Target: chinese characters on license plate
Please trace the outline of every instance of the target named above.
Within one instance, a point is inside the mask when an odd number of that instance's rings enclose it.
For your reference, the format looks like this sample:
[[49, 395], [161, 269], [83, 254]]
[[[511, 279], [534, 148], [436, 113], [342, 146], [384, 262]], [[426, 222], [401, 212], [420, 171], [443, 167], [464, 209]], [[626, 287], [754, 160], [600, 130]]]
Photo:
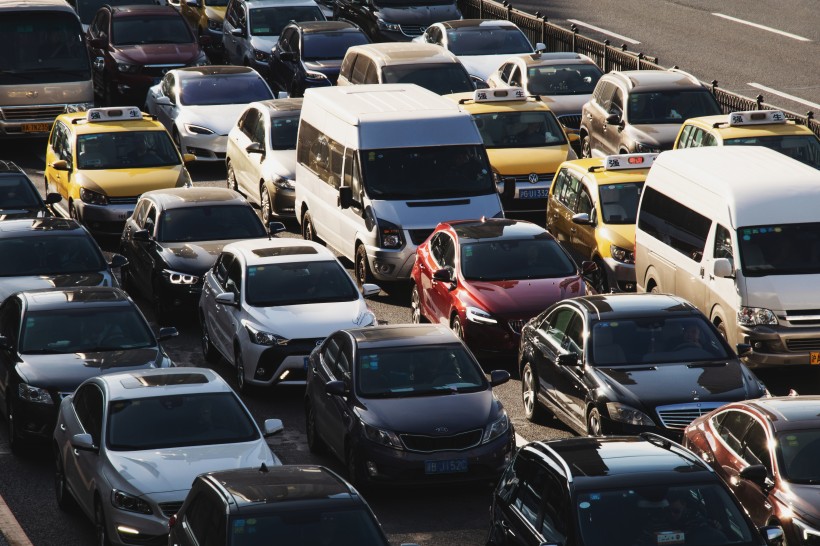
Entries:
[[425, 473], [428, 474], [453, 473], [458, 473], [467, 472], [468, 468], [468, 464], [466, 459], [453, 459], [455, 460], [431, 461], [425, 461]]
[[820, 352], [810, 352], [810, 364], [813, 365], [820, 365]]

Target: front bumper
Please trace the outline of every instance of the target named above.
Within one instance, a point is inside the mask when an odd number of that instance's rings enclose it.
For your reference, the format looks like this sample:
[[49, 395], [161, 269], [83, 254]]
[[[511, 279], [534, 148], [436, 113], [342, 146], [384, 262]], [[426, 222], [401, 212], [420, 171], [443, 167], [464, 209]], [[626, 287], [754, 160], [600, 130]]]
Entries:
[[[18, 399], [15, 385], [15, 392], [11, 393], [14, 398], [14, 424], [17, 434], [22, 438], [32, 441], [47, 441], [52, 438], [56, 424], [59, 405], [59, 399], [52, 404], [38, 403]], [[55, 393], [51, 393], [53, 399]]]
[[[377, 280], [390, 282], [409, 279], [414, 265], [417, 245], [407, 240], [404, 247], [397, 250], [388, 250], [373, 246], [367, 246], [366, 249], [371, 273]], [[408, 234], [405, 230], [405, 238]]]
[[131, 216], [136, 204], [137, 198], [133, 198], [134, 203], [121, 204], [99, 205], [88, 204], [80, 200], [73, 201], [77, 213], [82, 224], [92, 232], [105, 235], [121, 235], [127, 218]]
[[[51, 104], [49, 105], [19, 106], [3, 106], [0, 110], [0, 138], [43, 138], [49, 136], [53, 123], [57, 116], [66, 112], [67, 104]], [[86, 108], [93, 108], [93, 102], [83, 103]]]
[[159, 285], [159, 296], [165, 305], [171, 309], [185, 309], [192, 310], [197, 306], [201, 296], [203, 284], [202, 279], [204, 276], [205, 272], [199, 273], [190, 273], [200, 278], [198, 283], [189, 285], [171, 283], [164, 275]]
[[275, 216], [280, 217], [295, 218], [295, 189], [282, 189], [268, 182], [268, 190], [270, 198], [272, 212]]
[[616, 261], [612, 257], [604, 259], [604, 263], [609, 286], [619, 292], [636, 292], [636, 277], [634, 264], [627, 264]]
[[811, 327], [756, 326], [751, 328], [738, 326], [738, 342], [750, 344], [753, 349], [752, 353], [741, 358], [748, 367], [804, 366], [810, 364], [812, 353], [816, 353], [816, 358], [820, 357], [820, 328]]
[[[479, 356], [515, 356], [518, 351], [520, 339], [520, 328], [526, 323], [528, 319], [506, 321], [498, 318], [499, 323], [494, 325], [488, 324], [479, 324], [465, 320], [462, 323], [464, 338], [465, 342], [472, 352]], [[516, 333], [515, 325], [520, 325]]]
[[298, 385], [305, 385], [308, 358], [313, 349], [320, 344], [326, 338], [308, 338], [304, 339], [292, 339], [285, 345], [266, 346], [253, 344], [248, 341], [243, 348], [243, 358], [246, 369], [246, 380], [248, 384], [263, 386], [270, 386], [279, 384]]
[[[110, 502], [110, 491], [105, 499], [101, 499], [105, 507], [109, 538], [112, 544], [119, 546], [166, 546], [168, 542], [168, 517], [182, 505], [183, 499], [178, 498], [178, 492], [161, 494], [156, 499], [152, 498], [149, 503], [155, 510], [159, 509], [162, 513], [143, 514], [117, 509]], [[173, 507], [168, 509], [164, 514], [165, 507]]]
[[192, 154], [196, 157], [196, 161], [215, 161], [224, 162], [226, 157], [227, 145], [227, 135], [220, 135], [216, 134], [206, 135], [193, 134], [182, 132], [180, 135], [181, 147], [183, 148], [179, 151], [183, 154], [187, 153]]

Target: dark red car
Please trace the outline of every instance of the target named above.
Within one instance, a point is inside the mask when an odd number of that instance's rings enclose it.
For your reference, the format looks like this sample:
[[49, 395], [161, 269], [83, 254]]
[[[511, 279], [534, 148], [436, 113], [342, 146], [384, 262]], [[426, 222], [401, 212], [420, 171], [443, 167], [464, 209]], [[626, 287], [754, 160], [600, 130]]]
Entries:
[[159, 82], [170, 69], [209, 64], [205, 53], [183, 17], [172, 6], [142, 5], [116, 6], [105, 5], [97, 11], [86, 34], [86, 42], [92, 63], [94, 92], [98, 102], [107, 105], [125, 105], [143, 107], [148, 89]]
[[[482, 219], [441, 223], [426, 241], [418, 247], [414, 266], [411, 274], [413, 283], [411, 302], [414, 323], [429, 322], [448, 324], [478, 357], [507, 356], [516, 354], [522, 326], [531, 318], [558, 300], [586, 294], [586, 284], [578, 267], [571, 257], [546, 230], [530, 222], [505, 219]], [[596, 265], [585, 262], [583, 266], [588, 274]]]
[[786, 543], [793, 545], [820, 545], [820, 396], [794, 396], [787, 397], [763, 398], [728, 404], [693, 421], [685, 430], [683, 443], [713, 467], [733, 491], [756, 525], [782, 525], [786, 536]]

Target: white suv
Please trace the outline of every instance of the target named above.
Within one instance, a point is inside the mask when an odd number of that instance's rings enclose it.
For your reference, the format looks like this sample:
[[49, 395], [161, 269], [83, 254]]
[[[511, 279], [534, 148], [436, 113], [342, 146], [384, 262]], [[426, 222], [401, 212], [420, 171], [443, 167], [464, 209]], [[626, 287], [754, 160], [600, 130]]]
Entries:
[[236, 242], [225, 246], [214, 267], [206, 274], [199, 306], [202, 335], [202, 347], [206, 360], [214, 360], [221, 354], [236, 367], [237, 390], [242, 391], [247, 385], [304, 384], [309, 353], [330, 334], [338, 329], [376, 325], [376, 318], [362, 297], [380, 293], [380, 288], [373, 284], [364, 284], [360, 293], [351, 277], [331, 252], [321, 244], [297, 239], [274, 239]]

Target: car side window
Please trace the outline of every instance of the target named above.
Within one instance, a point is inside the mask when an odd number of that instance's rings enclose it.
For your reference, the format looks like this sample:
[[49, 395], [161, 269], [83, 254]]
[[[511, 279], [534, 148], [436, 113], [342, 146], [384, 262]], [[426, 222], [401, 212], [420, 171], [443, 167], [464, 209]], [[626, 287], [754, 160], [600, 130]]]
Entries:
[[58, 137], [59, 141], [57, 145], [58, 154], [61, 159], [67, 161], [70, 166], [72, 163], [72, 156], [71, 133], [64, 125]]
[[623, 106], [624, 102], [623, 97], [623, 91], [619, 88], [616, 87], [609, 104], [607, 108], [608, 114], [613, 115], [618, 115], [620, 118], [623, 114]]
[[578, 202], [577, 203], [576, 213], [584, 213], [592, 216], [592, 199], [589, 193], [584, 186], [580, 187]]
[[240, 261], [235, 258], [229, 265], [227, 271], [227, 276], [225, 286], [226, 291], [233, 292], [237, 297], [241, 294], [242, 278], [242, 267]]
[[228, 277], [228, 269], [235, 259], [235, 255], [228, 253], [223, 253], [217, 261], [214, 268], [215, 276], [220, 285], [225, 288]]
[[63, 136], [65, 132], [65, 128], [62, 122], [56, 122], [54, 128], [54, 130], [52, 131], [50, 143], [55, 154], [62, 156], [61, 151], [63, 140]]
[[557, 347], [562, 347], [566, 336], [566, 331], [571, 321], [575, 314], [573, 310], [565, 307], [562, 307], [552, 312], [547, 319], [542, 325], [541, 329], [548, 339], [552, 340]]
[[714, 258], [725, 258], [729, 260], [732, 267], [734, 269], [732, 238], [731, 232], [726, 228], [717, 223], [716, 227], [713, 254]]
[[689, 144], [694, 127], [693, 125], [685, 125], [681, 131], [677, 146], [678, 149], [687, 148], [691, 146]]
[[502, 81], [507, 82], [509, 81], [509, 78], [515, 65], [514, 63], [508, 63], [503, 65], [499, 72], [499, 75]]
[[340, 344], [340, 350], [334, 364], [331, 369], [335, 378], [349, 384], [351, 377], [352, 347], [346, 339], [344, 342]]
[[145, 216], [149, 206], [150, 202], [145, 199], [141, 199], [136, 206], [131, 218], [133, 219], [138, 228], [143, 225]]
[[261, 144], [264, 147], [266, 143], [266, 137], [269, 133], [265, 126], [265, 118], [260, 115], [258, 121], [254, 129], [253, 135], [250, 139], [255, 143]]
[[282, 51], [293, 51], [294, 47], [293, 40], [295, 34], [295, 30], [291, 28], [287, 28], [282, 34], [279, 39], [279, 44]]
[[615, 85], [609, 82], [599, 82], [599, 86], [593, 96], [597, 104], [606, 111], [608, 110], [613, 95], [616, 89]]
[[455, 267], [455, 247], [453, 239], [447, 234], [443, 232], [438, 232], [431, 241], [431, 253], [436, 263], [441, 267]]
[[87, 384], [78, 389], [75, 394], [72, 402], [78, 419], [84, 431], [92, 436], [92, 443], [98, 447], [100, 444], [101, 433], [103, 418], [103, 398], [102, 393], [96, 385], [91, 384]]
[[368, 65], [364, 78], [364, 84], [379, 84], [379, 69], [375, 63], [371, 61]]
[[572, 317], [565, 330], [566, 335], [563, 346], [567, 353], [574, 353], [580, 356], [583, 354], [583, 348], [584, 344], [583, 333], [584, 326], [582, 318], [577, 313], [573, 312]]
[[568, 173], [566, 183], [562, 185], [562, 190], [557, 199], [566, 206], [571, 211], [576, 211], [582, 185], [580, 179], [572, 174]]
[[220, 538], [226, 535], [225, 525], [226, 523], [225, 508], [221, 500], [213, 493], [203, 488], [192, 499], [185, 512], [185, 520], [191, 532], [200, 546], [217, 546], [220, 542]]
[[157, 221], [157, 212], [156, 207], [149, 203], [148, 209], [145, 215], [144, 223], [140, 227], [147, 230], [152, 235], [154, 235]]
[[21, 308], [18, 298], [10, 298], [5, 301], [0, 309], [0, 334], [6, 337], [9, 343], [16, 348], [20, 332], [20, 320]]
[[247, 110], [239, 126], [242, 133], [246, 135], [251, 140], [256, 132], [257, 126], [261, 118], [259, 111], [254, 108]]
[[772, 463], [768, 440], [765, 429], [761, 423], [756, 420], [753, 420], [745, 436], [741, 455], [744, 460], [751, 465], [761, 464], [765, 466], [770, 475], [772, 474]]
[[354, 54], [346, 54], [343, 59], [342, 64], [340, 68], [340, 75], [344, 76], [353, 83], [352, 78], [352, 72], [357, 60], [358, 55]]
[[332, 374], [338, 354], [340, 349], [338, 336], [334, 336], [327, 340], [320, 352], [321, 361], [326, 371]]
[[356, 59], [355, 64], [353, 65], [350, 79], [352, 83], [358, 84], [365, 83], [365, 75], [371, 64], [370, 59], [363, 55], [359, 55]]
[[729, 447], [738, 454], [742, 453], [742, 446], [741, 441], [753, 420], [750, 414], [739, 411], [730, 410], [713, 417], [713, 423], [719, 435], [727, 445]]
[[522, 86], [522, 73], [520, 67], [515, 67], [510, 78], [509, 86]]

